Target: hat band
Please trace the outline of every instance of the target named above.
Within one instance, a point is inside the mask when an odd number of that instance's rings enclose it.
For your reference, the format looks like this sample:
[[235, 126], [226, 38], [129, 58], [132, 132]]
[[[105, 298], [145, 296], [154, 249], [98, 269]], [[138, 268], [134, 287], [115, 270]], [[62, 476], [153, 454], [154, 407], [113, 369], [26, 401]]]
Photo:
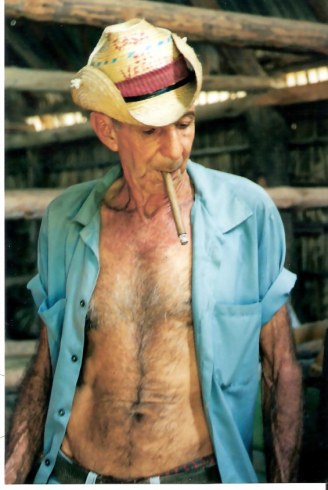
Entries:
[[188, 76], [190, 71], [188, 68], [183, 56], [179, 56], [177, 59], [165, 65], [150, 71], [145, 70], [143, 73], [133, 77], [128, 77], [121, 81], [115, 83], [116, 87], [120, 90], [122, 97], [131, 97], [149, 94], [166, 87], [174, 84]]
[[184, 79], [177, 82], [176, 83], [166, 87], [160, 89], [148, 94], [140, 95], [136, 96], [124, 97], [123, 98], [126, 103], [132, 102], [136, 102], [144, 100], [161, 95], [168, 92], [175, 90], [195, 80], [196, 77], [194, 72], [190, 72], [190, 74]]

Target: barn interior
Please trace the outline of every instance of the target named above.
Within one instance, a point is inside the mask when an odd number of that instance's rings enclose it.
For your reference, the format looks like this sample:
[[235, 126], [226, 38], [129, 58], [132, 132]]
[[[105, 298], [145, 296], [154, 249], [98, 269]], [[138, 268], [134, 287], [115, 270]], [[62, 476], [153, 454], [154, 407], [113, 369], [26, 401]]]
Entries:
[[[328, 325], [328, 138], [328, 3], [324, 0], [171, 0], [163, 1], [127, 0], [120, 2], [113, 0], [87, 2], [67, 0], [53, 2], [5, 0], [5, 289], [6, 431], [24, 371], [34, 351], [39, 330], [39, 321], [26, 284], [36, 272], [37, 242], [40, 223], [47, 204], [64, 189], [73, 184], [99, 177], [113, 164], [118, 162], [117, 155], [108, 151], [97, 139], [90, 126], [87, 113], [76, 107], [71, 100], [69, 83], [75, 72], [85, 65], [105, 26], [136, 17], [141, 17], [188, 38], [203, 65], [204, 75], [203, 89], [196, 106], [196, 134], [191, 159], [207, 167], [247, 177], [265, 188], [278, 207], [285, 227], [287, 247], [286, 267], [297, 274], [298, 279], [290, 299], [290, 310], [297, 355], [303, 371], [304, 427], [299, 482], [328, 482], [328, 339], [326, 333]], [[253, 444], [254, 462], [260, 481], [266, 482], [260, 411], [258, 407]]]

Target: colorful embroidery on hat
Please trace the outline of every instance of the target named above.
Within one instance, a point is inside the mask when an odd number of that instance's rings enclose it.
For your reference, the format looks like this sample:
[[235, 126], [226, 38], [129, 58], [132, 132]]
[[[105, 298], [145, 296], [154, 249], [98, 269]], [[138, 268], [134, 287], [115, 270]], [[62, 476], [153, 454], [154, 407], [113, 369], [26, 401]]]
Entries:
[[[134, 57], [138, 54], [142, 54], [145, 50], [149, 51], [151, 49], [155, 46], [161, 46], [170, 42], [172, 42], [171, 36], [169, 36], [163, 40], [158, 41], [154, 44], [148, 44], [144, 47], [143, 45], [141, 48], [130, 51], [124, 54], [113, 58], [108, 60], [91, 60], [91, 66], [98, 67], [107, 64], [112, 64], [117, 62], [121, 62], [126, 59]], [[118, 51], [121, 51], [124, 46], [124, 42], [122, 42], [119, 47], [118, 45], [115, 46]], [[100, 52], [104, 51], [104, 46], [102, 46], [102, 50], [98, 50]], [[136, 43], [131, 43], [134, 44]]]

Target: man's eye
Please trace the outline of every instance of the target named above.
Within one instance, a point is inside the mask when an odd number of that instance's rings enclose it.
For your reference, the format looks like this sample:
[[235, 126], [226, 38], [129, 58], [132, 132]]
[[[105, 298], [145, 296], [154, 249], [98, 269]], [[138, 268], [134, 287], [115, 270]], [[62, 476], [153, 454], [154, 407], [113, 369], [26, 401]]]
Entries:
[[189, 120], [185, 120], [178, 122], [178, 124], [177, 125], [179, 129], [186, 129], [190, 127], [192, 125], [193, 121], [194, 120], [187, 119]]
[[151, 135], [155, 132], [155, 128], [149, 128], [151, 129], [143, 130], [143, 134], [147, 135]]

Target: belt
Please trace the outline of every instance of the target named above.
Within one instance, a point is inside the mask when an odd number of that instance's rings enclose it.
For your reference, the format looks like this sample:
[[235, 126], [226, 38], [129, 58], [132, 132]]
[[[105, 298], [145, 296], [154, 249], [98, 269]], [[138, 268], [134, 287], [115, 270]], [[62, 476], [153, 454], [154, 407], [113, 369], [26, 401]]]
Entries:
[[[164, 483], [171, 484], [188, 483], [192, 484], [196, 483], [221, 483], [219, 471], [212, 455], [181, 466], [155, 477], [122, 480], [111, 476], [103, 475], [97, 475], [94, 481], [97, 484], [137, 484]], [[88, 476], [90, 472], [86, 469], [74, 461], [66, 459], [61, 453], [59, 453], [51, 475], [62, 484], [85, 484]]]

